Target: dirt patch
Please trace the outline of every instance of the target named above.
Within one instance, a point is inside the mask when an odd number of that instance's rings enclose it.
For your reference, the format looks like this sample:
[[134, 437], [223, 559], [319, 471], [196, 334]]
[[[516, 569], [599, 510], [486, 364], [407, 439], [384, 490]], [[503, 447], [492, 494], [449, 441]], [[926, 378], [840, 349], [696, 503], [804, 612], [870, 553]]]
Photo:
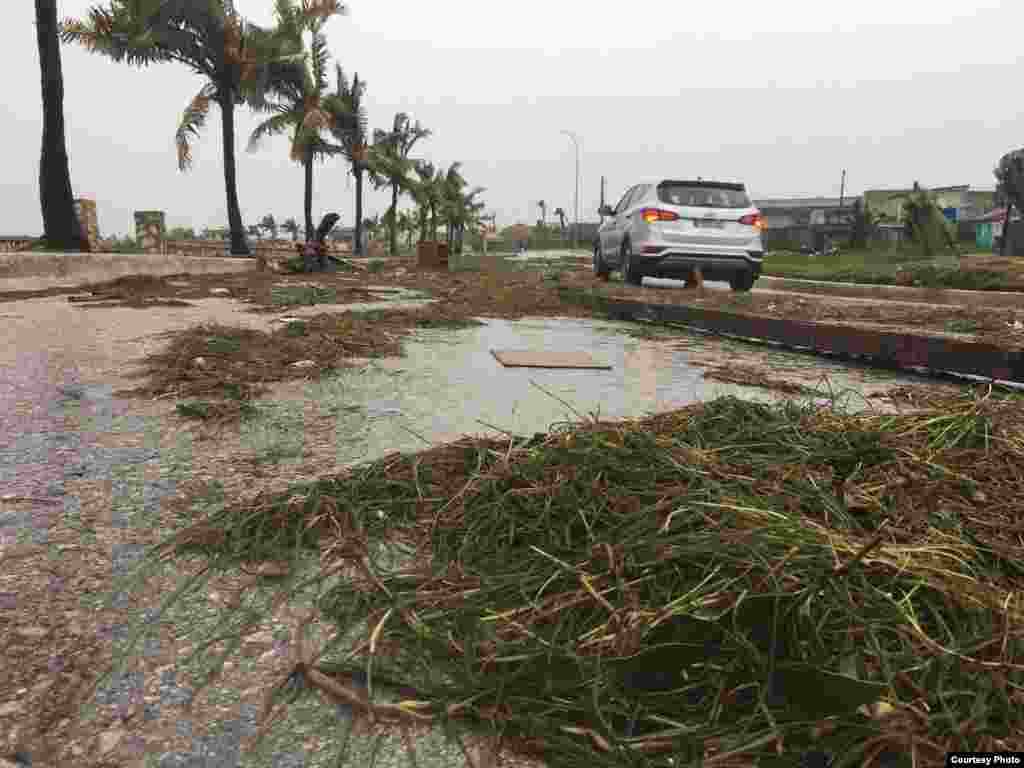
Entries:
[[995, 254], [982, 253], [967, 255], [961, 258], [959, 264], [961, 270], [981, 270], [1001, 272], [1006, 274], [1011, 284], [1016, 285], [1019, 289], [1024, 290], [1024, 258], [1006, 257]]

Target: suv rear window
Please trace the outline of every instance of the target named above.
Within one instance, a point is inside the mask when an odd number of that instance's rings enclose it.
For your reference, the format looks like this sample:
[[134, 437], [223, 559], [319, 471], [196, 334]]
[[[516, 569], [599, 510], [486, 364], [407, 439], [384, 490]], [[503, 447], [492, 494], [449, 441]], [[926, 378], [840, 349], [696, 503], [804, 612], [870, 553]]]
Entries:
[[715, 208], [747, 208], [751, 206], [751, 202], [743, 186], [735, 184], [719, 184], [696, 182], [667, 182], [658, 186], [659, 201], [670, 205]]

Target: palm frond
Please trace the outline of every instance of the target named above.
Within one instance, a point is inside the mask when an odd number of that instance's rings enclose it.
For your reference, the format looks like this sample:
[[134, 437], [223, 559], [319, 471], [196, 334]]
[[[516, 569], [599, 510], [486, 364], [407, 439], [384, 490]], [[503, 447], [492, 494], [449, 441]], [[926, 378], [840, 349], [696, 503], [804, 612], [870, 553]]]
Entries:
[[198, 136], [200, 131], [205, 124], [209, 113], [210, 104], [217, 91], [216, 86], [211, 83], [206, 83], [185, 110], [176, 133], [176, 141], [179, 169], [184, 171], [191, 167], [192, 163], [190, 144], [190, 136]]
[[315, 32], [312, 38], [310, 50], [310, 59], [312, 78], [312, 87], [318, 95], [326, 94], [328, 90], [327, 69], [329, 57], [326, 38], [321, 32]]
[[63, 43], [78, 43], [91, 52], [107, 56], [117, 62], [127, 61], [132, 66], [142, 66], [170, 59], [170, 52], [156, 45], [142, 34], [143, 28], [139, 15], [127, 13], [123, 7], [113, 6], [109, 9], [98, 7], [90, 9], [85, 20], [65, 18], [59, 26], [59, 36]]
[[302, 0], [300, 14], [303, 19], [308, 23], [323, 23], [331, 17], [335, 15], [348, 15], [349, 11], [348, 7], [338, 0]]
[[293, 128], [295, 124], [295, 116], [292, 111], [276, 105], [282, 111], [263, 121], [255, 128], [250, 136], [248, 144], [248, 152], [256, 151], [265, 138], [282, 134]]

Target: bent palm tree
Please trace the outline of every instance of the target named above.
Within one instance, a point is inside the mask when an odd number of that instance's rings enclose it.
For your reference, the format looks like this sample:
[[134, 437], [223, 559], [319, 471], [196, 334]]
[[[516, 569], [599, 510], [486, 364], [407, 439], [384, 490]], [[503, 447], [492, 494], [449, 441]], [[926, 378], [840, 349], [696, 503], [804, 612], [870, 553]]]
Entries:
[[[237, 192], [234, 109], [239, 104], [261, 107], [268, 87], [286, 72], [302, 52], [292, 37], [273, 33], [245, 21], [227, 0], [111, 0], [109, 7], [92, 7], [85, 22], [68, 18], [62, 25], [63, 42], [76, 42], [115, 61], [141, 67], [164, 62], [180, 62], [207, 80], [184, 112], [176, 134], [179, 170], [187, 170], [192, 164], [190, 141], [205, 126], [211, 103], [216, 103], [221, 111], [225, 185], [232, 254], [249, 255]], [[325, 18], [344, 11], [338, 0], [303, 0], [302, 15], [311, 18]]]
[[933, 254], [944, 246], [956, 250], [956, 243], [949, 226], [933, 194], [920, 186], [918, 182], [914, 182], [912, 192], [892, 196], [903, 200], [903, 209], [906, 215], [905, 227], [908, 236], [921, 247], [923, 255], [930, 258]]
[[[312, 38], [308, 66], [305, 61], [289, 70], [289, 76], [280, 78], [268, 88], [273, 97], [259, 110], [273, 114], [257, 126], [250, 136], [248, 151], [255, 151], [263, 138], [290, 131], [292, 136], [290, 156], [292, 160], [301, 164], [304, 170], [304, 210], [306, 241], [315, 239], [312, 212], [313, 176], [313, 163], [341, 153], [341, 147], [326, 142], [320, 132], [325, 128], [334, 126], [337, 120], [346, 121], [347, 113], [332, 114], [325, 107], [325, 99], [328, 95], [326, 40], [321, 30], [321, 23], [317, 21], [310, 24]], [[288, 23], [289, 18], [279, 9], [279, 28]], [[291, 0], [281, 0], [278, 5], [287, 8]]]
[[46, 246], [52, 249], [74, 251], [89, 251], [89, 244], [75, 211], [66, 147], [63, 106], [63, 78], [59, 44], [56, 0], [35, 0], [36, 24], [42, 87], [43, 117], [43, 130], [39, 176], [39, 193]]

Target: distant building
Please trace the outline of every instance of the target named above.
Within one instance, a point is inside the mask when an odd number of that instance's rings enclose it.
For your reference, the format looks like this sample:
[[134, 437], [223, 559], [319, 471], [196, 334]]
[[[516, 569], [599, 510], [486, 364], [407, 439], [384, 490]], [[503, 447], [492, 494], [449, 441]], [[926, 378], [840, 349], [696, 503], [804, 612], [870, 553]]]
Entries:
[[841, 198], [823, 197], [755, 200], [754, 204], [761, 212], [766, 224], [762, 237], [765, 247], [769, 249], [791, 249], [808, 248], [823, 251], [828, 242], [848, 237], [852, 228], [855, 205], [861, 198], [852, 196]]
[[851, 222], [855, 203], [861, 198], [855, 197], [836, 198], [814, 197], [812, 198], [770, 199], [755, 200], [754, 204], [761, 212], [765, 220], [767, 229], [784, 229], [788, 228], [843, 224]]

